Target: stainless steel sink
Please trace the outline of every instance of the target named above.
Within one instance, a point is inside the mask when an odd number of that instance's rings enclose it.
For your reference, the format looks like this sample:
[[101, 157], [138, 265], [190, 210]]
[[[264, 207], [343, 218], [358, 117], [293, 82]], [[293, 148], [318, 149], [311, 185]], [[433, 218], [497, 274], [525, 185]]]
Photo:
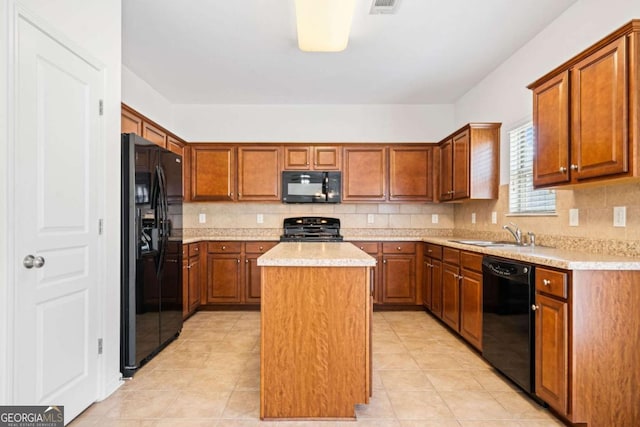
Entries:
[[524, 246], [512, 241], [501, 241], [479, 240], [448, 240], [451, 242], [470, 245], [483, 247], [504, 246]]

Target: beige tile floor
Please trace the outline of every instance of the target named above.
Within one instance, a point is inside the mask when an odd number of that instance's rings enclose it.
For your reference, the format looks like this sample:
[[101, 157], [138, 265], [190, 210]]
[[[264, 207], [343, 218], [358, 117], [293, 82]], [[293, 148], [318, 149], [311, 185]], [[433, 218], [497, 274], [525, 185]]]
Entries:
[[508, 383], [460, 340], [425, 312], [375, 312], [373, 318], [373, 395], [370, 404], [356, 406], [357, 421], [292, 422], [260, 422], [259, 417], [259, 332], [260, 318], [258, 312], [199, 312], [187, 321], [179, 338], [145, 366], [109, 398], [88, 408], [71, 426], [123, 426], [130, 427], [184, 426], [247, 427], [269, 425], [294, 427], [304, 426], [337, 427], [364, 426], [371, 427], [539, 427], [562, 426], [551, 414]]

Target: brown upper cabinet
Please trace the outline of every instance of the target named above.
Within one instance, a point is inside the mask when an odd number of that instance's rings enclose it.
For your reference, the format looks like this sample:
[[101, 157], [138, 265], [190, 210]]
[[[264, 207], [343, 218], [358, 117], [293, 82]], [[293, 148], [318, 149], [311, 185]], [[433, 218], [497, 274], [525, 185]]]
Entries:
[[284, 170], [319, 170], [324, 171], [339, 170], [341, 166], [341, 148], [337, 146], [318, 145], [316, 146], [293, 145], [284, 147], [284, 155], [285, 159]]
[[344, 160], [343, 165], [343, 192], [342, 199], [345, 201], [355, 202], [359, 201], [364, 202], [376, 202], [385, 201], [387, 196], [387, 181], [386, 177], [387, 163], [387, 150], [385, 146], [377, 146], [368, 144], [360, 146], [348, 146], [344, 148], [343, 155]]
[[167, 148], [167, 134], [164, 130], [157, 126], [148, 122], [143, 121], [142, 133], [143, 131], [142, 137], [164, 148]]
[[640, 20], [634, 20], [603, 39], [527, 87], [533, 91], [534, 157], [534, 186], [541, 187], [571, 185], [587, 182], [640, 176], [638, 166], [640, 90]]
[[281, 195], [281, 168], [282, 148], [279, 146], [240, 146], [238, 149], [238, 195], [237, 200], [242, 201], [280, 201]]
[[215, 144], [190, 144], [190, 161], [191, 165], [190, 200], [195, 201], [233, 201], [235, 198], [235, 173], [236, 169], [235, 162], [235, 150], [233, 146], [223, 146]]
[[500, 123], [470, 123], [439, 143], [439, 180], [438, 193], [440, 201], [447, 201], [469, 199], [497, 199], [499, 183], [499, 167]]
[[121, 112], [121, 133], [134, 133], [142, 137], [142, 118], [130, 109], [124, 105], [122, 105]]
[[420, 146], [389, 146], [389, 201], [433, 201], [433, 146], [418, 145]]

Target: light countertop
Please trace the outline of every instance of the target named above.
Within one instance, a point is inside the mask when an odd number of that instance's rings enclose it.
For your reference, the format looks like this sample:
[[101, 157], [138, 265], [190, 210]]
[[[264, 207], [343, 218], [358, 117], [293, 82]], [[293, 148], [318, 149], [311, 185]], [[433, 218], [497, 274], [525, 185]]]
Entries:
[[[570, 270], [640, 270], [640, 257], [630, 257], [583, 252], [578, 250], [546, 247], [542, 246], [497, 246], [483, 247], [453, 242], [450, 240], [465, 240], [465, 236], [421, 236], [410, 234], [396, 233], [382, 233], [378, 235], [373, 232], [367, 235], [350, 235], [345, 233], [345, 242], [313, 243], [317, 245], [344, 245], [343, 247], [350, 247], [349, 241], [421, 241], [478, 253], [497, 256], [540, 265]], [[202, 241], [279, 241], [278, 231], [270, 234], [266, 233], [259, 235], [241, 235], [230, 233], [226, 235], [206, 235], [194, 237], [184, 238], [182, 243], [192, 243]], [[313, 262], [311, 259], [303, 260], [311, 257], [308, 252], [296, 254], [291, 248], [288, 253], [279, 254], [290, 262], [295, 259], [298, 264], [315, 262], [315, 265], [335, 265], [349, 256], [340, 254], [334, 250], [330, 256], [325, 247], [325, 252], [320, 250], [314, 255], [317, 259]], [[283, 250], [284, 246], [278, 245], [279, 250]], [[287, 243], [291, 245], [298, 245], [301, 243]], [[303, 243], [310, 246], [312, 243]]]
[[364, 267], [376, 265], [376, 260], [372, 257], [350, 243], [342, 242], [328, 242], [324, 243], [316, 242], [282, 242], [258, 258], [257, 263], [258, 266], [279, 266], [302, 267]]
[[421, 240], [426, 242], [484, 254], [502, 257], [525, 262], [570, 270], [640, 270], [640, 258], [588, 253], [564, 249], [552, 248], [541, 246], [494, 246], [482, 247], [454, 242], [450, 240], [465, 240], [459, 237], [426, 237]]

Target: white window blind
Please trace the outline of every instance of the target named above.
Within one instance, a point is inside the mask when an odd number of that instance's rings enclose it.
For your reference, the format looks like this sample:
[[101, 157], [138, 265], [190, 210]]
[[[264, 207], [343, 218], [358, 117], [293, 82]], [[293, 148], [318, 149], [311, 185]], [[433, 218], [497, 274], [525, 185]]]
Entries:
[[555, 191], [551, 190], [533, 190], [533, 127], [531, 121], [509, 131], [510, 145], [510, 172], [509, 203], [510, 213], [555, 213], [556, 203]]

